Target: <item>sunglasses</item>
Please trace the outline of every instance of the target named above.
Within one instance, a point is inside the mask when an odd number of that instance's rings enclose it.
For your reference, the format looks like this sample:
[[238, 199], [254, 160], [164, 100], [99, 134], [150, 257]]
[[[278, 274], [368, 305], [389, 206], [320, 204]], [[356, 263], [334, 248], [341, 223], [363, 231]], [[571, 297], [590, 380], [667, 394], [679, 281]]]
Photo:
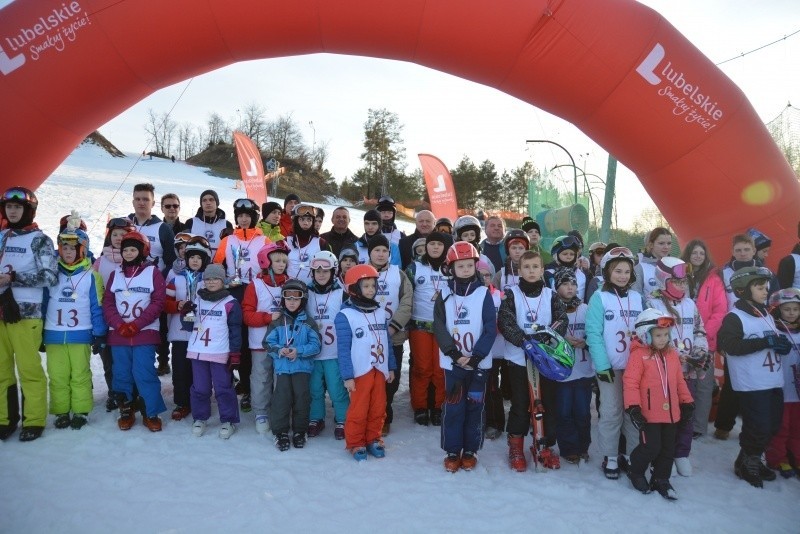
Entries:
[[255, 202], [249, 199], [237, 199], [233, 204], [234, 209], [252, 209], [258, 211], [258, 207]]
[[329, 260], [325, 259], [312, 259], [310, 266], [312, 270], [327, 270], [334, 269], [333, 264]]
[[177, 204], [162, 204], [162, 207], [166, 209], [179, 209], [181, 205]]

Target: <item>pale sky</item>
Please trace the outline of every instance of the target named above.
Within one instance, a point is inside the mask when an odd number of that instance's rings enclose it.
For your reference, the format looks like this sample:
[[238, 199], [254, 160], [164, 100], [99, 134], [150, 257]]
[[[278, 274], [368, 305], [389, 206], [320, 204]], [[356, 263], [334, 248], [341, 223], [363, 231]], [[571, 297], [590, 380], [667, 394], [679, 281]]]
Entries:
[[[99, 128], [101, 132], [123, 151], [140, 152], [148, 143], [143, 127], [149, 107], [160, 113], [174, 107], [173, 120], [201, 125], [214, 110], [233, 124], [237, 119], [237, 110], [254, 101], [265, 107], [269, 118], [291, 112], [310, 147], [314, 134], [318, 142], [329, 142], [329, 158], [326, 165], [340, 181], [360, 167], [364, 123], [369, 108], [385, 108], [397, 114], [402, 124], [409, 172], [419, 166], [418, 153], [436, 154], [450, 168], [454, 168], [466, 153], [476, 164], [489, 158], [500, 171], [513, 169], [532, 157], [539, 170], [570, 162], [560, 149], [546, 145], [525, 146], [525, 139], [547, 138], [566, 146], [585, 173], [605, 176], [607, 154], [573, 125], [495, 89], [409, 63], [361, 57], [317, 54], [238, 63], [195, 78], [175, 105], [187, 81], [160, 90]], [[795, 0], [769, 0], [757, 3], [741, 0], [646, 0], [642, 2], [660, 13], [716, 64], [800, 30], [800, 3]], [[764, 122], [776, 117], [790, 101], [800, 108], [800, 34], [719, 67], [743, 90]], [[636, 215], [652, 203], [634, 175], [620, 164], [617, 183], [619, 224], [627, 227]], [[564, 168], [561, 178], [571, 189], [572, 169]], [[0, 0], [0, 7], [11, 2]]]

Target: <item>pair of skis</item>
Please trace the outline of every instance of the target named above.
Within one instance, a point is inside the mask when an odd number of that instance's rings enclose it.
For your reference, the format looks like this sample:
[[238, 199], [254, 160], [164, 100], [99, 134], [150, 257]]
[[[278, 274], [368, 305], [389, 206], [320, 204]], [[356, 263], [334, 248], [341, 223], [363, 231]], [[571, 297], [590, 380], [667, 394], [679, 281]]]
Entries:
[[530, 448], [535, 471], [541, 472], [547, 469], [560, 469], [560, 458], [552, 449], [546, 446], [546, 442], [543, 418], [545, 410], [541, 398], [541, 384], [539, 378], [539, 372], [528, 357], [526, 360], [526, 367], [528, 380], [530, 401], [531, 429], [533, 441]]

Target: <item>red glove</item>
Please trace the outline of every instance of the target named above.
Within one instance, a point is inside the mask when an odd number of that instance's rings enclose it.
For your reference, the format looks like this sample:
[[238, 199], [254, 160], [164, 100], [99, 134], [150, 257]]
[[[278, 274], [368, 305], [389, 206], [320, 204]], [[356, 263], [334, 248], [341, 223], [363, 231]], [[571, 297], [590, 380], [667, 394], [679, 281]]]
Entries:
[[230, 352], [229, 355], [228, 366], [229, 370], [237, 369], [240, 363], [240, 356], [241, 356], [239, 352]]
[[139, 327], [134, 323], [124, 323], [119, 327], [118, 331], [121, 336], [128, 338], [135, 336], [139, 331]]

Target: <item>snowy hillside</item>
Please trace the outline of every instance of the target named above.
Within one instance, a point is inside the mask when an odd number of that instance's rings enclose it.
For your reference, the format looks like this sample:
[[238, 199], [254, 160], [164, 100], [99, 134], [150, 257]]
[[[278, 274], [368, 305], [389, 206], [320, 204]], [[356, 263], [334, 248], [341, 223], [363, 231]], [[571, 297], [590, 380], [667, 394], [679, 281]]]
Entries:
[[[332, 437], [330, 408], [326, 430], [303, 449], [279, 453], [268, 438], [255, 434], [253, 414], [243, 414], [239, 430], [228, 442], [217, 438], [216, 408], [205, 437], [195, 439], [190, 432], [191, 421], [173, 422], [165, 412], [163, 433], [152, 434], [143, 427], [140, 416], [132, 431], [118, 431], [115, 413], [105, 413], [106, 389], [99, 358], [93, 357], [95, 409], [82, 431], [54, 429], [51, 416], [43, 438], [31, 443], [20, 443], [15, 436], [0, 445], [0, 468], [5, 480], [0, 506], [0, 531], [17, 533], [170, 532], [475, 532], [799, 532], [800, 479], [768, 481], [763, 490], [753, 489], [733, 475], [732, 465], [738, 450], [738, 425], [726, 443], [707, 437], [694, 441], [692, 456], [695, 477], [672, 479], [680, 500], [674, 503], [633, 491], [626, 477], [614, 482], [603, 478], [595, 445], [590, 449], [591, 461], [579, 467], [567, 465], [551, 473], [514, 473], [507, 467], [505, 439], [485, 443], [475, 472], [444, 473], [437, 428], [413, 425], [408, 395], [407, 360], [404, 365], [391, 434], [386, 438], [387, 458], [356, 463]], [[89, 225], [93, 251], [99, 254], [107, 213], [116, 216], [130, 214], [132, 185], [146, 180], [155, 184], [157, 196], [173, 191], [181, 197], [183, 219], [195, 212], [203, 189], [216, 188], [223, 208], [232, 216], [231, 202], [244, 194], [232, 188], [233, 181], [209, 177], [196, 167], [159, 160], [143, 160], [132, 169], [136, 156], [118, 160], [92, 146], [82, 146], [65, 161], [38, 191], [40, 202], [38, 221], [43, 230], [54, 237], [60, 216], [77, 208]], [[161, 378], [168, 409], [173, 407], [170, 376]], [[361, 233], [361, 212], [352, 209], [353, 231]], [[322, 230], [328, 230], [332, 206], [324, 206], [328, 216]]]

